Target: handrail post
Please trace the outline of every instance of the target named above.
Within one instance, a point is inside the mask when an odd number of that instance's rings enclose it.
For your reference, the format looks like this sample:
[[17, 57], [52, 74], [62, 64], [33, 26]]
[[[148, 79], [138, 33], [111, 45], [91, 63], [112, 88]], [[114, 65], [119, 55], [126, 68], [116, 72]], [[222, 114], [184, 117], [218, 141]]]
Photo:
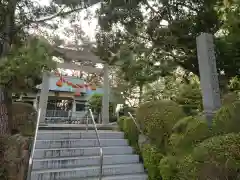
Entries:
[[101, 147], [100, 148], [100, 169], [99, 180], [102, 180], [103, 168], [103, 151]]
[[31, 150], [29, 160], [28, 169], [27, 176], [27, 180], [31, 180], [31, 174], [33, 166], [33, 160], [35, 147], [36, 145], [37, 135], [39, 127], [40, 120], [41, 116], [41, 107], [38, 112], [38, 116], [36, 126], [35, 133], [33, 141], [31, 148]]
[[144, 134], [142, 130], [141, 129], [133, 116], [129, 111], [128, 113], [129, 115], [133, 121], [138, 130], [141, 134]]
[[86, 131], [88, 131], [88, 122], [89, 124], [88, 120], [89, 122], [88, 116], [87, 114], [86, 125]]
[[90, 116], [92, 119], [94, 127], [98, 142], [100, 150], [100, 165], [99, 163], [100, 167], [99, 176], [99, 180], [102, 180], [103, 170], [103, 150], [101, 145], [100, 138], [98, 132], [97, 126], [95, 120], [91, 109], [89, 109], [90, 115]]

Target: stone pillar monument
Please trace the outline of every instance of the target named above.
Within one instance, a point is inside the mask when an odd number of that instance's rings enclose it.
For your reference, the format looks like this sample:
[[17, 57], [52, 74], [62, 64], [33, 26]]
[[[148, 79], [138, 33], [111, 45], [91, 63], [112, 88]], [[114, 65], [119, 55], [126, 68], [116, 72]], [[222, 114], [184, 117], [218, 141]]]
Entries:
[[45, 122], [46, 112], [48, 99], [49, 87], [49, 74], [48, 72], [44, 72], [43, 75], [41, 87], [41, 89], [39, 101], [39, 110], [40, 114], [38, 115], [40, 119], [40, 124], [44, 124]]
[[219, 85], [218, 75], [216, 65], [216, 60], [214, 48], [213, 35], [205, 33], [202, 33], [201, 35], [197, 37], [197, 51], [199, 67], [200, 75], [200, 83], [202, 92], [204, 112], [208, 120], [212, 120], [214, 113], [221, 107], [221, 103]]
[[109, 122], [109, 101], [110, 97], [109, 99], [110, 94], [109, 89], [109, 68], [108, 64], [104, 64], [104, 74], [103, 91], [102, 108], [102, 123], [104, 124], [108, 124]]

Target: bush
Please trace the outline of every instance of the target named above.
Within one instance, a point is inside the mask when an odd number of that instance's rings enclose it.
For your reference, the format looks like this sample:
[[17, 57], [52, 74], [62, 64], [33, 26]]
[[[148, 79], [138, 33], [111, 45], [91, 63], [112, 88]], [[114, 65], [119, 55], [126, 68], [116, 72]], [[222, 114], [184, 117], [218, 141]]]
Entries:
[[178, 171], [177, 167], [179, 162], [178, 163], [178, 158], [175, 156], [167, 156], [163, 158], [162, 159], [159, 165], [159, 167], [160, 173], [162, 177], [162, 180], [170, 180], [179, 179], [176, 176], [176, 175]]
[[190, 155], [184, 157], [179, 164], [177, 174], [178, 180], [185, 180], [189, 179], [194, 180], [204, 180], [209, 179], [213, 180], [214, 179], [223, 180], [227, 179], [232, 180], [236, 180], [240, 178], [240, 161], [239, 163], [240, 155], [240, 134], [236, 134], [232, 133], [233, 134], [227, 134], [223, 136], [218, 136], [210, 138], [206, 140], [201, 143], [196, 147], [194, 149]]
[[126, 140], [127, 138], [129, 143], [132, 147], [134, 147], [136, 151], [139, 151], [138, 143], [138, 139], [139, 133], [137, 128], [133, 121], [130, 117], [129, 117], [124, 116], [119, 118], [118, 123], [120, 130], [124, 132]]
[[160, 162], [163, 157], [163, 156], [158, 150], [156, 147], [149, 144], [143, 146], [142, 154], [145, 168], [147, 169], [148, 175], [148, 180], [160, 180], [161, 178], [160, 169], [159, 171], [159, 166]]
[[220, 135], [235, 132], [240, 132], [239, 120], [240, 114], [240, 102], [236, 102], [229, 105], [223, 107], [219, 110], [217, 112], [213, 120], [212, 128], [213, 130], [214, 135]]
[[236, 92], [230, 92], [232, 93], [228, 93], [223, 96], [222, 100], [222, 104], [224, 105], [228, 105], [233, 103], [237, 101], [238, 99], [238, 93]]
[[172, 101], [164, 100], [166, 101], [159, 101], [149, 102], [144, 104], [140, 106], [137, 110], [136, 118], [141, 127], [146, 134], [155, 145], [162, 148], [163, 151], [168, 142], [168, 139], [171, 133], [172, 129], [172, 128], [177, 121], [185, 116], [185, 115], [182, 109], [179, 105]]
[[120, 131], [123, 131], [124, 129], [124, 120], [130, 117], [123, 116], [118, 119], [118, 124]]
[[207, 121], [202, 119], [197, 119], [199, 118], [195, 117], [189, 116], [191, 117], [187, 117], [180, 120], [174, 125], [173, 129], [173, 133], [170, 137], [169, 139], [169, 143], [171, 148], [171, 152], [176, 153], [186, 153], [190, 150], [197, 144], [208, 138], [210, 135], [210, 130], [208, 126]]
[[125, 118], [124, 121], [123, 126], [123, 130], [125, 134], [126, 139], [127, 138], [130, 145], [135, 148], [136, 151], [139, 151], [138, 142], [138, 138], [139, 134], [138, 130], [136, 126], [131, 118]]
[[12, 126], [13, 130], [20, 132], [23, 136], [34, 136], [36, 124], [37, 118], [37, 113], [33, 106], [27, 103], [18, 102], [14, 102], [12, 105]]
[[195, 83], [191, 84], [185, 84], [179, 89], [179, 93], [176, 96], [175, 101], [183, 107], [184, 112], [188, 115], [195, 115], [199, 113], [202, 109], [202, 95], [200, 89], [199, 84]]

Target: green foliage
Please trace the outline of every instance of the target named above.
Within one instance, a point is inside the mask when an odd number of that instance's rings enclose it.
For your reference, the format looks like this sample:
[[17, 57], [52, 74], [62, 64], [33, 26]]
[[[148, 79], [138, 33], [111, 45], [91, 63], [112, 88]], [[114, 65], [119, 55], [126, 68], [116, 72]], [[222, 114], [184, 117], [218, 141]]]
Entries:
[[130, 117], [126, 117], [122, 116], [124, 117], [119, 118], [118, 123], [120, 130], [124, 132], [125, 133], [125, 137], [127, 138], [130, 145], [135, 148], [136, 151], [139, 151], [138, 143], [138, 139], [139, 133], [137, 128], [133, 121]]
[[163, 157], [163, 155], [159, 152], [158, 148], [152, 145], [148, 144], [147, 144], [145, 145], [144, 146], [142, 152], [143, 159], [145, 168], [147, 169], [148, 177], [149, 180], [161, 180], [161, 174], [160, 176], [159, 166], [160, 162]]
[[240, 164], [239, 161], [240, 153], [239, 155], [240, 149], [240, 135], [232, 133], [233, 134], [228, 134], [221, 136], [216, 136], [211, 138], [204, 141], [196, 147], [194, 149], [189, 155], [182, 158], [180, 164], [179, 162], [177, 177], [178, 180], [184, 180], [189, 179], [193, 180], [206, 179], [239, 179], [240, 174], [239, 173]]
[[224, 94], [222, 98], [222, 104], [224, 105], [228, 105], [233, 103], [237, 101], [238, 99], [239, 101], [239, 97], [237, 92], [229, 92], [231, 93]]
[[0, 65], [0, 84], [8, 87], [17, 92], [32, 89], [37, 85], [41, 83], [42, 70], [47, 70], [49, 71], [55, 68], [55, 64], [52, 60], [51, 52], [51, 48], [48, 43], [47, 43], [42, 39], [37, 38], [33, 37], [27, 41], [20, 47], [15, 47], [11, 49], [11, 53], [3, 59], [3, 61]]
[[[113, 55], [111, 52], [115, 54], [121, 50], [122, 44], [128, 45], [128, 51], [143, 51], [148, 52], [148, 57], [151, 57], [151, 61], [160, 63], [159, 71], [164, 75], [164, 69], [167, 74], [179, 66], [190, 72], [199, 75], [196, 47], [196, 37], [202, 32], [206, 32], [214, 34], [224, 29], [226, 33], [221, 32], [221, 36], [218, 36], [217, 44], [217, 58], [222, 60], [217, 61], [218, 69], [225, 72], [227, 78], [235, 77], [238, 73], [239, 65], [239, 52], [238, 48], [234, 48], [239, 44], [239, 26], [238, 28], [239, 12], [236, 7], [240, 5], [234, 1], [233, 5], [227, 9], [222, 8], [223, 0], [196, 1], [190, 0], [162, 1], [157, 1], [151, 4], [147, 1], [141, 0], [133, 0], [128, 3], [118, 3], [110, 1], [104, 1], [99, 12], [99, 19], [101, 30], [98, 34], [98, 47], [99, 55], [105, 59], [111, 59]], [[126, 61], [122, 56], [121, 61]], [[168, 25], [163, 23], [164, 20]]]
[[178, 169], [177, 169], [179, 161], [178, 162], [178, 157], [174, 156], [165, 156], [160, 162], [159, 166], [159, 170], [161, 174], [162, 180], [172, 180], [177, 179], [175, 180], [179, 179], [177, 178], [176, 175], [178, 171]]
[[136, 126], [131, 118], [126, 118], [124, 121], [123, 131], [125, 132], [125, 135], [128, 140], [130, 145], [134, 147], [136, 151], [137, 150], [138, 151], [139, 150], [138, 145], [138, 138], [139, 134], [138, 130]]
[[123, 116], [119, 118], [118, 121], [118, 125], [120, 130], [123, 131], [124, 129], [124, 120], [130, 117]]
[[159, 101], [148, 102], [146, 103], [141, 105], [137, 110], [136, 118], [139, 123], [141, 127], [154, 144], [161, 148], [164, 151], [167, 145], [168, 139], [171, 133], [172, 129], [172, 128], [176, 122], [180, 119], [185, 116], [185, 115], [182, 110], [182, 109], [179, 105], [172, 101], [165, 100], [161, 100]]
[[[101, 112], [102, 106], [102, 100], [103, 96], [102, 94], [98, 94], [96, 93], [92, 95], [88, 101], [89, 108], [91, 108], [93, 112], [95, 112], [99, 114]], [[110, 115], [113, 111], [113, 105], [110, 101], [109, 103], [109, 109]]]
[[229, 89], [232, 91], [240, 91], [240, 76], [237, 76], [233, 77], [230, 81], [229, 85]]
[[200, 89], [199, 84], [193, 83], [195, 84], [183, 84], [179, 91], [179, 92], [176, 96], [175, 101], [183, 107], [184, 111], [187, 115], [194, 115], [198, 113], [202, 110], [202, 97]]
[[89, 100], [88, 101], [89, 108], [93, 109], [91, 110], [98, 113], [102, 112], [101, 111], [102, 105], [102, 94], [93, 94]]
[[170, 137], [169, 140], [170, 148], [172, 148], [168, 150], [174, 154], [185, 154], [189, 152], [195, 145], [210, 137], [210, 129], [209, 129], [207, 121], [198, 117], [194, 117], [190, 116], [191, 117], [187, 117], [180, 120], [174, 125], [173, 129], [173, 133]]
[[240, 127], [238, 126], [239, 122], [240, 112], [240, 102], [238, 101], [234, 103], [229, 105], [224, 106], [219, 110], [217, 112], [213, 120], [213, 126], [212, 124], [213, 133], [218, 135], [219, 133], [220, 135], [235, 132], [240, 132]]

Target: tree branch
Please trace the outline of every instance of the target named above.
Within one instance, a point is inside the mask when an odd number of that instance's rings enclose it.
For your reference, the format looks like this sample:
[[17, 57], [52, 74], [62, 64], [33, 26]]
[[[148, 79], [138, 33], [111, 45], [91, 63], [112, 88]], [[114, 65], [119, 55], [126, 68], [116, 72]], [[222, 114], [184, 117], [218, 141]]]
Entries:
[[82, 10], [85, 8], [83, 7], [79, 7], [81, 8], [77, 8], [64, 12], [62, 11], [66, 8], [62, 8], [60, 11], [53, 15], [49, 17], [45, 17], [45, 18], [33, 21], [31, 21], [30, 19], [29, 24], [34, 23], [40, 23], [54, 19], [61, 16], [65, 16], [77, 11]]

